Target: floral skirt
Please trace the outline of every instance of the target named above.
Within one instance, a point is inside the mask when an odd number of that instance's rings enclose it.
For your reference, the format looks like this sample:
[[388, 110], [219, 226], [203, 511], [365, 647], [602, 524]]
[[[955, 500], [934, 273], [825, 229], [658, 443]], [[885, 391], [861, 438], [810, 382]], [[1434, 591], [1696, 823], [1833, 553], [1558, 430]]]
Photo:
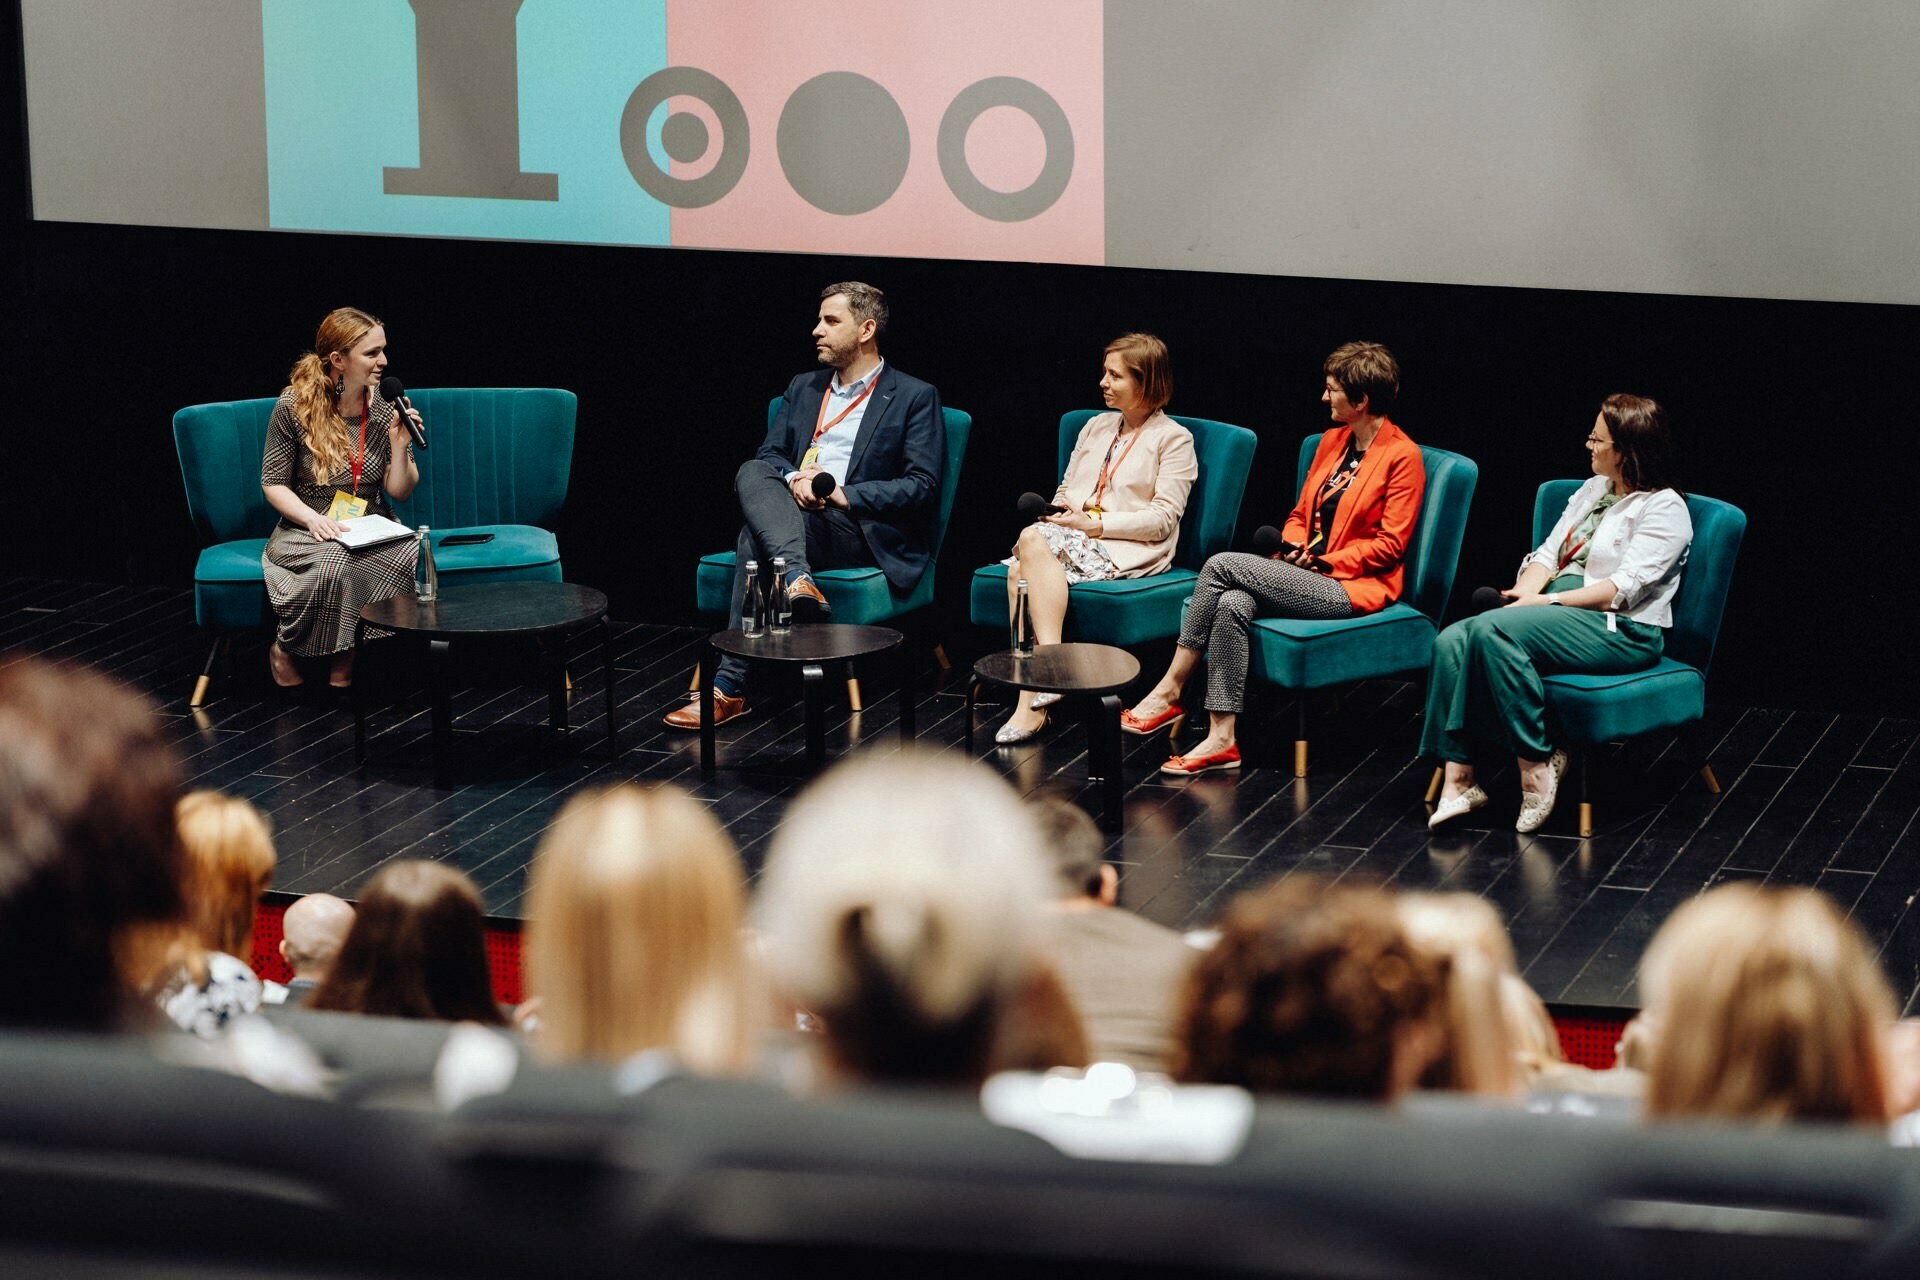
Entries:
[[[1102, 544], [1083, 531], [1041, 521], [1034, 526], [1042, 532], [1054, 557], [1062, 566], [1069, 584], [1117, 579], [1120, 575], [1119, 570]], [[1017, 564], [1017, 557], [1009, 557], [1001, 562], [1011, 568]]]

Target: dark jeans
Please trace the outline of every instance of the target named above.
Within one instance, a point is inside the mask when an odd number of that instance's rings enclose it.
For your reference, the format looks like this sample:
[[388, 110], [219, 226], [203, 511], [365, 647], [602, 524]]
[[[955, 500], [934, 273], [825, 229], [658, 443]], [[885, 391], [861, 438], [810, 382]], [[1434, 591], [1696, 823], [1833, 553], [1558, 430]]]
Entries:
[[[818, 568], [847, 568], [874, 565], [872, 554], [853, 514], [833, 505], [819, 511], [801, 511], [784, 480], [782, 466], [755, 458], [743, 464], [736, 473], [735, 490], [744, 521], [736, 546], [736, 573], [728, 620], [729, 628], [739, 628], [744, 610], [746, 562], [753, 559], [760, 565], [762, 582], [770, 580], [774, 558], [785, 558], [788, 580]], [[740, 696], [746, 685], [748, 667], [744, 660], [727, 655], [716, 670], [715, 687], [731, 696]]]

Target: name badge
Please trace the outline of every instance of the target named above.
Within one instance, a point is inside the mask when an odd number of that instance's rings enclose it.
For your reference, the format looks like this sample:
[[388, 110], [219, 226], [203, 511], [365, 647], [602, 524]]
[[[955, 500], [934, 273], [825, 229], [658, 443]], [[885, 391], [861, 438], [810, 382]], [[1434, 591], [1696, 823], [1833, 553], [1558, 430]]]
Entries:
[[800, 468], [802, 470], [810, 469], [816, 466], [821, 449], [817, 445], [810, 447], [804, 452]]
[[337, 489], [327, 513], [329, 519], [343, 522], [366, 514], [369, 501]]
[[1104, 510], [1100, 505], [1090, 503], [1082, 509], [1087, 515], [1097, 520], [1102, 519], [1104, 515]]

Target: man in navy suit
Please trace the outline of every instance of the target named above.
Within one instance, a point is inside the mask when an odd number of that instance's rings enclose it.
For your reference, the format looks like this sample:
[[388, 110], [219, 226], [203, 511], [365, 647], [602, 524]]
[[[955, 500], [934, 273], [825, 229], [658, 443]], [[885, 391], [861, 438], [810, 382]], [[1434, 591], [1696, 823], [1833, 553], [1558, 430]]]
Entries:
[[[887, 365], [877, 346], [890, 314], [884, 293], [865, 282], [843, 282], [823, 289], [814, 338], [821, 369], [794, 378], [758, 452], [736, 472], [734, 489], [745, 521], [736, 546], [736, 573], [728, 625], [741, 625], [747, 560], [757, 560], [764, 581], [775, 558], [783, 558], [796, 621], [825, 620], [830, 607], [811, 576], [814, 569], [877, 566], [896, 590], [910, 591], [927, 570], [946, 450], [943, 416], [936, 388]], [[746, 713], [746, 663], [730, 656], [723, 659], [715, 675], [715, 721], [720, 724]], [[698, 697], [664, 717], [671, 728], [699, 729]], [[816, 497], [812, 481], [823, 472], [836, 481], [826, 498]]]

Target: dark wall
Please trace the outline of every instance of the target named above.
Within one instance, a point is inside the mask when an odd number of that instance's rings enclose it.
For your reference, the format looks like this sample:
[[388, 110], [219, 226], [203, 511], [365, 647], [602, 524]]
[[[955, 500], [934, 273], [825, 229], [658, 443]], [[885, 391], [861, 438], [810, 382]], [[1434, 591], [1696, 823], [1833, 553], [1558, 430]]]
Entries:
[[1714, 676], [1716, 699], [1863, 711], [1920, 711], [1920, 700], [1891, 627], [1911, 545], [1905, 501], [1889, 493], [1917, 464], [1902, 371], [1920, 347], [1916, 308], [1420, 285], [1068, 267], [41, 224], [29, 219], [15, 49], [7, 48], [6, 230], [18, 256], [9, 348], [11, 487], [30, 518], [58, 519], [60, 536], [11, 542], [14, 573], [187, 584], [197, 547], [181, 493], [169, 422], [182, 404], [276, 393], [325, 311], [349, 302], [386, 317], [396, 371], [414, 385], [554, 385], [578, 392], [581, 408], [568, 510], [560, 534], [569, 578], [605, 587], [623, 619], [690, 622], [694, 559], [732, 543], [731, 472], [758, 442], [766, 399], [813, 359], [808, 334], [820, 284], [865, 277], [888, 289], [896, 311], [885, 354], [975, 415], [976, 427], [939, 585], [954, 637], [964, 640], [966, 575], [1011, 540], [1014, 497], [1054, 482], [1054, 425], [1062, 409], [1094, 405], [1102, 344], [1130, 327], [1157, 330], [1175, 352], [1176, 410], [1243, 423], [1263, 436], [1242, 517], [1241, 538], [1291, 502], [1297, 440], [1322, 424], [1319, 363], [1332, 346], [1358, 336], [1386, 342], [1402, 360], [1406, 384], [1398, 419], [1416, 439], [1469, 454], [1483, 468], [1455, 593], [1509, 581], [1526, 546], [1533, 489], [1542, 479], [1585, 473], [1583, 441], [1601, 397], [1617, 389], [1653, 395], [1670, 406], [1689, 487], [1742, 505], [1751, 521]]

